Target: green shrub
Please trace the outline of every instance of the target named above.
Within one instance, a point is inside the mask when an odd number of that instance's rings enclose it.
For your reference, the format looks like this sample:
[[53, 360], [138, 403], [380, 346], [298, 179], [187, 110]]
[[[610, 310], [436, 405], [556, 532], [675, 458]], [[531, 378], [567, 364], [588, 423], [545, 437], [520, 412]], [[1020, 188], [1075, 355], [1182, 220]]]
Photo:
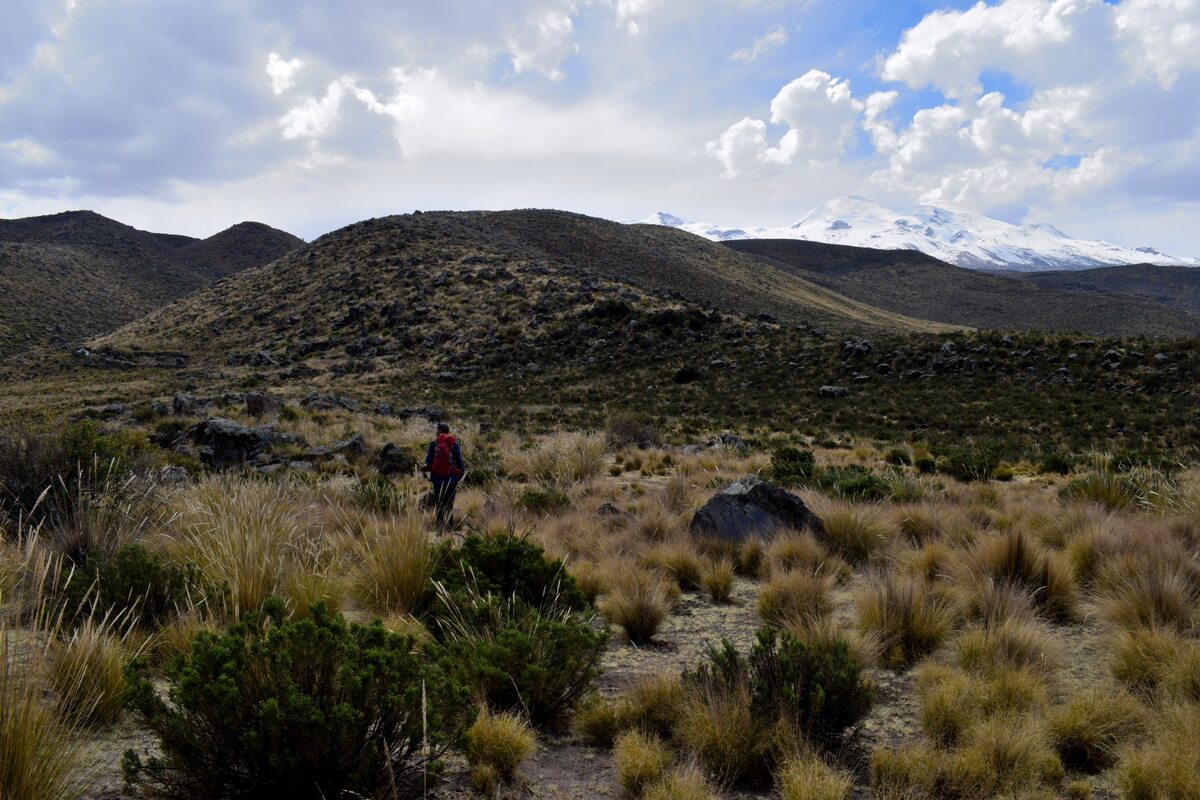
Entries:
[[769, 476], [771, 480], [782, 485], [806, 485], [815, 476], [818, 471], [814, 456], [811, 450], [788, 447], [783, 447], [776, 450], [772, 455]]
[[894, 466], [908, 466], [912, 464], [912, 459], [907, 448], [897, 446], [891, 448], [886, 452], [884, 460], [887, 463]]
[[992, 478], [999, 464], [999, 458], [993, 451], [987, 448], [970, 446], [959, 446], [945, 451], [940, 461], [940, 468], [942, 472], [963, 482], [986, 481]]
[[192, 564], [180, 565], [149, 551], [141, 542], [120, 547], [112, 556], [98, 555], [88, 560], [85, 567], [76, 570], [68, 581], [65, 592], [69, 607], [94, 616], [107, 617], [128, 612], [131, 620], [146, 628], [156, 628], [173, 617], [180, 608], [205, 597], [206, 591], [197, 568]]
[[815, 746], [830, 746], [837, 741], [845, 729], [859, 721], [870, 709], [873, 694], [870, 684], [862, 677], [858, 662], [851, 656], [846, 641], [835, 640], [827, 644], [805, 644], [788, 632], [766, 627], [759, 630], [749, 658], [743, 657], [726, 639], [720, 648], [709, 646], [705, 659], [696, 669], [683, 675], [685, 686], [705, 686], [731, 692], [741, 685], [748, 685], [754, 715], [764, 719], [780, 719], [787, 728], [801, 734]]
[[366, 511], [381, 514], [398, 514], [404, 511], [405, 505], [404, 497], [390, 479], [379, 475], [374, 475], [360, 479], [354, 486], [351, 497], [354, 504]]
[[542, 547], [515, 533], [505, 533], [494, 537], [469, 535], [456, 550], [445, 544], [436, 558], [438, 565], [432, 578], [451, 595], [459, 594], [469, 589], [481, 595], [491, 594], [501, 598], [515, 597], [525, 603], [536, 607], [548, 603], [578, 611], [587, 609], [590, 605], [574, 578], [567, 572], [561, 561], [547, 558]]
[[580, 699], [586, 695], [599, 671], [599, 663], [608, 636], [594, 629], [567, 604], [552, 601], [535, 608], [515, 595], [482, 594], [473, 583], [454, 595], [441, 591], [444, 615], [437, 620], [440, 633], [463, 678], [494, 709], [524, 712], [535, 726], [556, 726], [565, 721]]
[[538, 515], [549, 514], [567, 508], [571, 502], [570, 497], [560, 490], [552, 488], [545, 489], [531, 489], [524, 492], [517, 500], [517, 507], [530, 513]]
[[286, 622], [282, 602], [271, 600], [263, 615], [248, 615], [223, 634], [199, 633], [188, 652], [169, 663], [164, 671], [169, 697], [161, 697], [148, 677], [136, 674], [131, 685], [131, 706], [159, 740], [161, 755], [144, 757], [128, 750], [123, 764], [127, 782], [150, 796], [183, 798], [248, 797], [340, 798], [350, 793], [372, 796], [395, 787], [409, 797], [419, 790], [422, 776], [438, 769], [437, 759], [451, 746], [459, 743], [474, 711], [467, 692], [430, 648], [417, 652], [411, 638], [390, 633], [377, 623], [370, 626], [350, 624], [317, 603], [304, 621]]

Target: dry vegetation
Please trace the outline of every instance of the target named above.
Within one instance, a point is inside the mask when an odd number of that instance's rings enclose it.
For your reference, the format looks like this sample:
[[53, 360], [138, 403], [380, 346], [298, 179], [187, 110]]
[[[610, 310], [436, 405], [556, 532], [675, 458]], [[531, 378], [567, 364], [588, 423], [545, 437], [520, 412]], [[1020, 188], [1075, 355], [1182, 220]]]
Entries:
[[[406, 635], [411, 649], [453, 647], [477, 621], [439, 610], [452, 607], [437, 553], [471, 533], [490, 539], [515, 534], [560, 560], [598, 613], [589, 626], [611, 630], [590, 690], [565, 719], [552, 721], [492, 687], [430, 796], [701, 798], [740, 797], [822, 798], [1063, 797], [1194, 798], [1200, 791], [1200, 565], [1200, 472], [1158, 476], [1153, 503], [1103, 504], [1073, 488], [1076, 478], [1018, 469], [1013, 481], [964, 483], [903, 468], [892, 497], [869, 503], [798, 490], [824, 517], [826, 532], [781, 531], [767, 543], [719, 549], [688, 535], [691, 513], [726, 481], [770, 467], [767, 453], [613, 445], [601, 436], [566, 433], [529, 437], [468, 427], [461, 431], [469, 464], [488, 465], [487, 481], [470, 482], [460, 491], [458, 531], [438, 534], [416, 504], [424, 482], [417, 474], [381, 478], [367, 461], [307, 472], [200, 474], [180, 483], [155, 483], [155, 471], [132, 467], [148, 483], [139, 521], [93, 514], [94, 542], [141, 545], [154, 569], [180, 570], [179, 590], [151, 622], [148, 597], [105, 595], [107, 572], [89, 572], [55, 516], [0, 516], [0, 595], [4, 607], [0, 641], [0, 795], [6, 798], [126, 797], [118, 762], [121, 749], [155, 747], [138, 714], [125, 715], [125, 665], [135, 657], [155, 680], [172, 658], [280, 600], [284, 619], [303, 619], [318, 602], [356, 622], [381, 619], [386, 630]], [[755, 709], [755, 685], [695, 677], [708, 647], [726, 639], [745, 657], [760, 625], [772, 626], [814, 653], [843, 652], [871, 683], [874, 701], [865, 717], [842, 734], [793, 729]], [[281, 427], [317, 440], [361, 430], [373, 448], [390, 441], [415, 452], [429, 436], [427, 425], [345, 412], [282, 420]], [[880, 465], [884, 454], [859, 441], [856, 450], [817, 449], [817, 463]], [[533, 597], [547, 624], [568, 618], [568, 589], [558, 585], [558, 595]], [[523, 624], [516, 606], [488, 607]], [[565, 496], [563, 504], [531, 500], [534, 493]], [[66, 592], [72, 569], [83, 577]], [[394, 785], [377, 796], [403, 796]]]

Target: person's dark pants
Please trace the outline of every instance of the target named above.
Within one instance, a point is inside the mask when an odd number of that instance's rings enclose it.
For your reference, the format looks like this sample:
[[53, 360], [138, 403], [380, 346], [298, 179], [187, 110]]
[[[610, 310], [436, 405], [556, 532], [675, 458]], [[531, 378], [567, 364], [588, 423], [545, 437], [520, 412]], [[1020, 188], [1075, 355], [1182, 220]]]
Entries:
[[457, 489], [458, 477], [454, 476], [430, 476], [433, 485], [434, 505], [436, 512], [435, 522], [439, 526], [450, 522]]

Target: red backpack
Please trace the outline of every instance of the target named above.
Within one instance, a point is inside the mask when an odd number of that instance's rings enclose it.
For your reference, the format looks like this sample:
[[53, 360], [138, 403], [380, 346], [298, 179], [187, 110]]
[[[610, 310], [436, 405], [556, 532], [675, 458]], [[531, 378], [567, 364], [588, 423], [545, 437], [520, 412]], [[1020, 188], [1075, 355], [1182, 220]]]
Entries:
[[455, 436], [447, 434], [439, 434], [436, 441], [433, 459], [430, 469], [432, 474], [441, 477], [450, 477], [453, 473], [452, 449], [456, 442]]

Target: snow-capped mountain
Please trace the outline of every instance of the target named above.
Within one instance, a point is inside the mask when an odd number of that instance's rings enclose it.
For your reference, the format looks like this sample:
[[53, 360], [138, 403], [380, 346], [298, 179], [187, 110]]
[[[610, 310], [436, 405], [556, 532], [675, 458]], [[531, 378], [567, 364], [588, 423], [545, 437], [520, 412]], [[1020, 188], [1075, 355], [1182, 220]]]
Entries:
[[1171, 256], [1151, 247], [1129, 248], [1103, 242], [1073, 239], [1050, 224], [1013, 225], [971, 211], [923, 205], [902, 209], [887, 208], [860, 196], [848, 196], [822, 203], [793, 225], [779, 228], [761, 227], [727, 228], [712, 224], [688, 222], [663, 211], [638, 222], [678, 228], [712, 240], [786, 238], [882, 249], [913, 249], [965, 268], [1031, 271], [1092, 268], [1102, 266], [1145, 263], [1180, 266], [1200, 267], [1200, 259]]

